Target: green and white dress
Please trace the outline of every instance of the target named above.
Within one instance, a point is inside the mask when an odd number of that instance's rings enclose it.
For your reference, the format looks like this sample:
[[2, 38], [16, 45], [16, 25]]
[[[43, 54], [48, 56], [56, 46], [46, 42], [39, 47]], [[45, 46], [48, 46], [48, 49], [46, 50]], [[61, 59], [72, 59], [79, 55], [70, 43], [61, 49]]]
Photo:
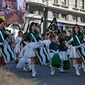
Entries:
[[58, 51], [59, 47], [57, 43], [55, 43], [51, 42], [49, 48], [50, 49], [52, 49], [52, 53], [51, 51], [50, 54], [49, 53], [51, 60], [51, 65], [55, 67], [59, 68], [61, 64], [60, 55], [59, 57]]
[[1, 55], [4, 57], [5, 62], [8, 62], [17, 58], [15, 56], [13, 50], [11, 46], [11, 42], [10, 44], [7, 40], [9, 39], [7, 39], [8, 37], [5, 29], [2, 30], [0, 30], [0, 43], [2, 43], [1, 47], [0, 45], [0, 51], [1, 49], [0, 54]]
[[60, 59], [66, 61], [64, 60], [68, 60], [67, 53], [67, 49], [68, 49], [64, 43], [63, 44], [59, 44], [59, 53]]
[[35, 57], [36, 55], [34, 51], [34, 47], [37, 46], [37, 42], [39, 41], [40, 37], [39, 36], [39, 32], [37, 31], [35, 31], [35, 33], [30, 32], [28, 33], [27, 34], [25, 38], [24, 37], [24, 41], [28, 41], [29, 42], [27, 46], [28, 48], [27, 54], [25, 54], [29, 57]]
[[[70, 50], [70, 58], [80, 58], [79, 51], [78, 53], [77, 49], [80, 45], [80, 42], [82, 45], [83, 41], [83, 35], [84, 34], [80, 33], [77, 35], [73, 34], [71, 37], [71, 40], [69, 41], [73, 42], [71, 44], [72, 46]], [[76, 36], [77, 36], [77, 37], [76, 38]], [[78, 38], [78, 39], [77, 40], [77, 38]]]

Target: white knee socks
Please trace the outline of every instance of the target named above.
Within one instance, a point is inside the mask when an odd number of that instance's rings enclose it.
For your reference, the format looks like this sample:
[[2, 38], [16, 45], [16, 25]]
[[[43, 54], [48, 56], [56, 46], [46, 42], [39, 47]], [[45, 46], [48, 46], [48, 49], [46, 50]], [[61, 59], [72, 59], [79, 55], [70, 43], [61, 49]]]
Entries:
[[53, 76], [55, 73], [55, 67], [51, 66], [51, 75]]
[[80, 76], [78, 75], [80, 75], [79, 68], [79, 64], [75, 64], [76, 75]]

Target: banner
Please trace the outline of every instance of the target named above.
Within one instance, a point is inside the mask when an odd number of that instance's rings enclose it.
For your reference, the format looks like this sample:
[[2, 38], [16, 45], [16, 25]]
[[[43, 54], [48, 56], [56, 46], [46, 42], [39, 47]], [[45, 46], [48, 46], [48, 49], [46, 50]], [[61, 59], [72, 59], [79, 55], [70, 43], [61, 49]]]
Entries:
[[[0, 14], [0, 15], [7, 25], [8, 24], [23, 24], [24, 22], [24, 18], [23, 20], [24, 13], [23, 13], [19, 11], [12, 10], [6, 9], [5, 11], [5, 9], [1, 11]], [[3, 15], [2, 16], [2, 14], [3, 14]]]
[[6, 27], [6, 19], [5, 15], [0, 15], [0, 19], [1, 17], [4, 21]]

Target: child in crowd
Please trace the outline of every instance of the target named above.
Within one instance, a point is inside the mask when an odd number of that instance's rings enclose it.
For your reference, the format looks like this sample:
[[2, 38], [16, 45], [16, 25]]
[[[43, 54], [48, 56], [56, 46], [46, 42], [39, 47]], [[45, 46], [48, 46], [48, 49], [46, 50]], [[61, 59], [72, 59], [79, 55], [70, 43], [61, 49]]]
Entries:
[[64, 72], [64, 68], [63, 70], [64, 65], [64, 61], [68, 60], [67, 53], [67, 49], [68, 49], [66, 45], [65, 46], [65, 42], [63, 38], [59, 38], [59, 54], [61, 61], [61, 63], [60, 72]]
[[60, 58], [58, 54], [59, 50], [58, 51], [59, 47], [58, 44], [57, 44], [55, 36], [52, 36], [51, 38], [51, 42], [49, 48], [50, 52], [51, 64], [51, 75], [54, 75], [55, 73], [55, 68], [58, 67], [59, 68], [61, 63]]
[[19, 60], [19, 56], [20, 50], [20, 42], [22, 41], [23, 37], [23, 33], [24, 32], [20, 31], [19, 30], [18, 35], [15, 41], [15, 46], [14, 51], [16, 55], [17, 59], [16, 64]]

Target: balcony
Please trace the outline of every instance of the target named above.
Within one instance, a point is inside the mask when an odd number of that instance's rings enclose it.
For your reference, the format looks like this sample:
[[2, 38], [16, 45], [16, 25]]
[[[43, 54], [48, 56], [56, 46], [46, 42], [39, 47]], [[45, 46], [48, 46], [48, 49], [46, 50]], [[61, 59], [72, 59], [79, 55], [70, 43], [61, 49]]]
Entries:
[[32, 5], [40, 6], [44, 6], [45, 8], [45, 2], [44, 2], [41, 0], [25, 0], [27, 4], [28, 3]]

